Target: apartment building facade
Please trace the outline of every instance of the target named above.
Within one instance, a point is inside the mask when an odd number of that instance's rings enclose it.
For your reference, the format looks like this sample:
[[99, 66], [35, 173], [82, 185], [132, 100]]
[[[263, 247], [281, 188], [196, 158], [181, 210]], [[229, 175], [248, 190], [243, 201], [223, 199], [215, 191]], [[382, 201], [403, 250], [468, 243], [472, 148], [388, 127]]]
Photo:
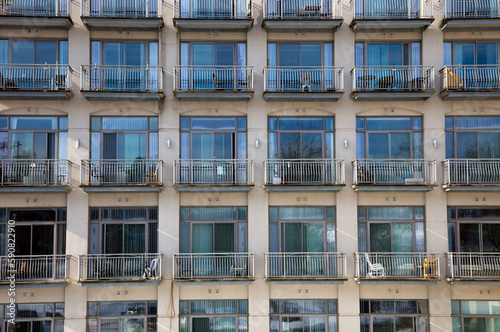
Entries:
[[[499, 2], [491, 0], [394, 1], [372, 0], [333, 1], [325, 0], [166, 0], [85, 0], [3, 1], [0, 8], [0, 274], [0, 331], [239, 331], [419, 331], [500, 331], [500, 125]], [[16, 324], [9, 325], [9, 278], [16, 277]], [[14, 268], [8, 262], [10, 220], [15, 221], [16, 247]]]

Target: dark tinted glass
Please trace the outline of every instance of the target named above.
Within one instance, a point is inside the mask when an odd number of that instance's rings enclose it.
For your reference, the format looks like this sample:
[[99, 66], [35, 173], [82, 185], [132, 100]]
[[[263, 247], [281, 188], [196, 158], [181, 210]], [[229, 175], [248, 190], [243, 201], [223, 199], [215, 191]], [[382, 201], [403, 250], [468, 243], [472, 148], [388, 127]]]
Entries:
[[236, 119], [227, 117], [195, 117], [191, 119], [191, 129], [194, 130], [232, 130], [236, 129]]
[[293, 117], [287, 118], [288, 117], [279, 118], [279, 129], [282, 130], [323, 130], [323, 118], [315, 117], [303, 117], [297, 118]]
[[412, 128], [411, 121], [411, 117], [366, 117], [366, 129], [369, 130], [411, 130]]
[[25, 210], [17, 209], [9, 210], [9, 220], [14, 220], [19, 222], [26, 221], [26, 222], [33, 221], [56, 221], [56, 209]]

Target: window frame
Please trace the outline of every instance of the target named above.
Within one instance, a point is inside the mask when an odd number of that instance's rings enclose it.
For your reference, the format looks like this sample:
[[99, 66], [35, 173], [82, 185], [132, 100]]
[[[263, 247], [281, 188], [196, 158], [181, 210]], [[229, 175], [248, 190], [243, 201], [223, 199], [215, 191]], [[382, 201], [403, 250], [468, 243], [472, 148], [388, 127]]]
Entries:
[[[403, 66], [417, 66], [421, 65], [422, 61], [422, 41], [418, 40], [411, 40], [409, 41], [392, 43], [388, 41], [355, 41], [355, 66], [370, 66], [366, 64], [368, 59], [367, 54], [367, 49], [369, 44], [387, 44], [387, 50], [389, 50], [389, 45], [400, 45], [402, 52], [401, 51], [402, 56], [401, 61]], [[419, 58], [414, 61], [413, 56], [413, 44], [418, 44], [420, 49]], [[408, 45], [408, 59], [404, 59], [403, 45]], [[387, 63], [389, 63], [389, 51], [387, 51]], [[363, 55], [358, 53], [360, 48], [362, 48]], [[406, 60], [409, 63], [404, 64]], [[414, 62], [418, 62], [418, 64], [413, 64]], [[388, 64], [387, 66], [393, 66]]]
[[[477, 300], [453, 300], [452, 298], [451, 303], [452, 307], [452, 311], [451, 315], [453, 327], [453, 332], [460, 332], [464, 331], [463, 328], [465, 328], [464, 319], [468, 318], [483, 319], [485, 320], [485, 326], [487, 330], [487, 325], [486, 320], [489, 318], [500, 320], [500, 313], [494, 314], [462, 314], [462, 306], [463, 302], [478, 302], [489, 303], [489, 302], [497, 304], [499, 303], [499, 301]], [[454, 325], [458, 321], [460, 325]], [[458, 309], [458, 312], [455, 310]]]
[[[283, 318], [292, 317], [301, 317], [303, 322], [305, 317], [325, 317], [325, 332], [338, 332], [338, 299], [270, 299], [270, 303], [269, 324], [270, 324], [269, 331], [272, 332], [281, 332], [283, 327]], [[282, 301], [325, 301], [325, 309], [326, 309], [324, 313], [305, 313], [301, 312], [293, 313], [282, 313]], [[329, 326], [329, 318], [334, 316], [336, 328], [335, 331], [330, 331]], [[272, 312], [273, 308], [273, 302], [278, 302], [278, 313]], [[278, 321], [279, 325], [278, 329], [274, 328], [273, 320]], [[329, 305], [332, 300], [336, 304], [332, 306], [333, 312], [330, 312], [330, 305]], [[303, 331], [305, 331], [304, 324], [303, 326]]]
[[[106, 39], [96, 39], [90, 41], [90, 55], [89, 57], [91, 65], [106, 66], [128, 66], [126, 65], [104, 65], [105, 57], [105, 43], [132, 44], [145, 44], [145, 65], [131, 65], [137, 67], [144, 66], [155, 67], [159, 66], [160, 53], [159, 42], [158, 40], [142, 40]], [[154, 45], [155, 44], [158, 51], [155, 55], [151, 54], [151, 45]], [[156, 65], [150, 64], [156, 61]], [[95, 61], [97, 56], [99, 61]]]
[[[497, 65], [500, 64], [500, 42], [493, 40], [483, 40], [477, 41], [479, 40], [468, 41], [460, 40], [462, 41], [444, 40], [443, 43], [443, 65], [446, 66], [454, 65], [456, 56], [455, 49], [455, 44], [474, 44], [474, 61], [477, 66], [477, 43], [497, 43]], [[447, 56], [446, 51], [447, 45], [451, 45], [449, 47], [451, 48], [449, 56], [451, 56], [451, 59], [446, 59]], [[448, 63], [448, 60], [451, 60], [451, 63]], [[464, 66], [463, 65], [456, 65], [458, 66]]]
[[[94, 332], [101, 331], [100, 326], [100, 321], [103, 319], [142, 319], [144, 323], [144, 327], [143, 332], [153, 332], [158, 330], [158, 305], [156, 300], [144, 301], [91, 301], [87, 302], [86, 331], [89, 332]], [[144, 303], [146, 311], [144, 314], [126, 315], [100, 315], [100, 307], [102, 303], [107, 303], [111, 304], [116, 303]], [[91, 312], [90, 306], [96, 304], [96, 313], [94, 316]], [[154, 302], [155, 313], [149, 313], [150, 308], [149, 304], [153, 304]], [[90, 328], [91, 321], [96, 322], [95, 329]], [[155, 329], [151, 330], [149, 325], [151, 321], [155, 325]]]
[[[234, 317], [235, 321], [235, 332], [244, 332], [248, 331], [248, 300], [244, 299], [233, 300], [232, 298], [228, 300], [180, 300], [179, 303], [180, 310], [179, 315], [179, 332], [188, 332], [192, 331], [192, 318], [211, 318], [215, 320], [215, 318], [230, 317]], [[202, 314], [200, 313], [192, 314], [192, 302], [216, 302], [219, 301], [236, 301], [236, 313], [218, 313]], [[247, 324], [246, 328], [240, 329], [240, 323], [239, 325], [240, 318], [246, 318]], [[183, 329], [182, 325], [183, 321], [187, 321], [188, 325], [187, 330]], [[241, 301], [246, 301], [246, 310], [243, 310]], [[187, 304], [188, 312], [183, 312], [184, 307], [185, 309], [185, 304]]]
[[[378, 317], [386, 317], [390, 318], [405, 317], [413, 317], [414, 323], [418, 323], [413, 327], [415, 332], [425, 332], [429, 331], [430, 326], [429, 319], [430, 321], [429, 307], [428, 300], [424, 299], [396, 300], [385, 299], [381, 300], [377, 299], [360, 299], [360, 322], [361, 332], [370, 332], [373, 328], [373, 318]], [[415, 301], [416, 312], [412, 313], [395, 313], [391, 312], [385, 313], [372, 313], [372, 302], [375, 301], [391, 301], [395, 304], [399, 301], [405, 301], [409, 302], [411, 301]], [[421, 317], [426, 318], [427, 322], [425, 330], [420, 331], [418, 322]], [[367, 319], [362, 317], [368, 317], [368, 330], [363, 328], [363, 320]], [[364, 303], [368, 303], [368, 312], [363, 312]], [[425, 309], [428, 313], [423, 313], [421, 309]], [[392, 323], [395, 324], [395, 321]]]
[[[40, 322], [51, 321], [51, 332], [63, 332], [64, 327], [65, 311], [65, 302], [49, 302], [47, 303], [20, 303], [16, 304], [15, 309], [15, 323], [24, 322]], [[48, 317], [23, 317], [19, 313], [18, 309], [19, 305], [23, 306], [36, 305], [52, 306], [52, 316]], [[0, 327], [0, 331], [11, 331], [9, 327], [11, 317], [6, 315], [10, 312], [9, 304], [0, 304], [0, 312], [4, 314], [1, 315]], [[62, 310], [62, 316], [58, 316], [58, 310]], [[60, 329], [56, 328], [56, 322], [63, 325], [57, 327]], [[31, 331], [34, 329], [31, 323]], [[58, 306], [63, 308], [55, 308]]]
[[[35, 60], [36, 53], [35, 46], [36, 42], [56, 42], [56, 47], [55, 51], [56, 55], [56, 63], [48, 63], [48, 65], [57, 65], [55, 64], [64, 65], [68, 65], [68, 53], [63, 57], [62, 57], [61, 50], [64, 47], [60, 45], [65, 42], [66, 44], [66, 51], [69, 52], [68, 41], [67, 39], [29, 39], [7, 38], [1, 38], [0, 43], [5, 40], [7, 43], [7, 50], [8, 60], [7, 64], [15, 65], [19, 63], [13, 62], [12, 55], [12, 42], [18, 41], [22, 41], [24, 42], [28, 41], [33, 42], [33, 61], [32, 65], [36, 65]], [[66, 62], [65, 60], [61, 58], [65, 58]], [[28, 63], [24, 65], [29, 65]]]

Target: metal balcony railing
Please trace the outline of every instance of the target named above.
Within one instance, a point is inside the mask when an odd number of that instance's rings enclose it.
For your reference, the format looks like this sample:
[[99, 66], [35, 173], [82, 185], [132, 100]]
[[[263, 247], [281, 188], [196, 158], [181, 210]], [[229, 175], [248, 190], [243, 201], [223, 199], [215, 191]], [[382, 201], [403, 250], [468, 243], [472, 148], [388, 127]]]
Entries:
[[163, 161], [159, 160], [138, 159], [126, 160], [82, 160], [81, 167], [81, 185], [86, 186], [119, 185], [162, 185], [162, 177]]
[[474, 91], [493, 91], [497, 92], [500, 91], [500, 65], [455, 65], [451, 66], [446, 66], [442, 69], [440, 71], [442, 86], [443, 91], [457, 90]]
[[87, 17], [119, 18], [155, 18], [162, 17], [162, 6], [163, 2], [160, 0], [82, 0], [82, 16]]
[[264, 67], [264, 91], [273, 92], [340, 92], [344, 91], [343, 67]]
[[442, 17], [446, 19], [453, 18], [451, 19], [484, 18], [500, 18], [500, 11], [499, 13], [500, 4], [500, 0], [439, 0], [439, 5]]
[[115, 66], [103, 65], [85, 65], [81, 67], [81, 90], [87, 91], [122, 92], [162, 92], [163, 88], [163, 71], [161, 67], [141, 66], [123, 66], [119, 65]]
[[243, 66], [174, 66], [174, 91], [207, 91], [212, 92], [235, 91], [253, 91], [253, 67]]
[[173, 169], [174, 173], [174, 185], [254, 185], [254, 167], [253, 160], [239, 159], [212, 159], [205, 160], [189, 159], [187, 160], [174, 160], [174, 165]]
[[357, 66], [353, 68], [351, 72], [352, 90], [357, 92], [362, 91], [372, 91], [379, 92], [392, 91], [396, 92], [401, 91], [420, 92], [434, 90], [434, 67], [426, 66], [402, 66]]
[[474, 252], [460, 253], [450, 252], [445, 254], [447, 259], [447, 278], [452, 279], [500, 279], [500, 253], [480, 253]]
[[436, 164], [435, 160], [409, 159], [399, 160], [377, 159], [368, 160], [366, 159], [360, 159], [352, 161], [353, 169], [353, 185], [408, 185], [406, 186], [424, 185], [428, 186], [437, 185]]
[[107, 281], [112, 280], [121, 281], [136, 280], [161, 279], [162, 275], [162, 254], [150, 253], [152, 254], [98, 254], [80, 255], [78, 259], [79, 267], [79, 281]]
[[4, 256], [0, 257], [0, 282], [9, 282], [12, 280], [6, 279], [12, 275], [15, 277], [16, 282], [29, 282], [62, 281], [68, 279], [69, 273], [69, 256], [65, 255], [16, 255], [12, 264], [12, 257]]
[[67, 160], [39, 159], [0, 159], [0, 186], [60, 186], [69, 185], [71, 178], [71, 163]]
[[48, 17], [65, 17], [69, 16], [68, 7], [68, 0], [2, 0], [0, 3], [0, 16], [25, 16]]
[[173, 255], [173, 263], [174, 279], [211, 279], [215, 280], [226, 279], [254, 279], [254, 253], [180, 253]]
[[38, 64], [29, 65], [13, 64], [0, 64], [0, 90], [37, 91], [56, 91], [60, 90], [65, 91], [70, 90], [72, 73], [72, 69], [67, 65], [45, 64], [40, 65]]
[[347, 265], [345, 253], [323, 252], [311, 252], [305, 253], [301, 252], [293, 253], [265, 253], [265, 275], [266, 279], [347, 279]]
[[252, 17], [252, 0], [175, 0], [174, 5], [174, 18], [191, 19], [248, 19]]
[[439, 257], [439, 253], [421, 253], [417, 252], [409, 253], [368, 253], [358, 252], [354, 254], [355, 262], [355, 279], [362, 279], [366, 278], [375, 279], [440, 279]]
[[264, 177], [265, 185], [345, 185], [345, 169], [344, 160], [328, 159], [270, 159], [264, 161]]
[[443, 181], [445, 186], [460, 185], [500, 185], [500, 159], [448, 159], [443, 162]]
[[402, 20], [407, 19], [405, 20], [428, 18], [433, 18], [433, 8], [431, 0], [351, 0], [351, 11], [354, 20], [370, 19], [381, 20], [389, 20], [393, 19]]
[[274, 19], [293, 20], [312, 19], [316, 20], [341, 19], [342, 17], [342, 1], [338, 0], [333, 1], [327, 0], [292, 0], [288, 1], [272, 0], [265, 0], [263, 9], [264, 19]]

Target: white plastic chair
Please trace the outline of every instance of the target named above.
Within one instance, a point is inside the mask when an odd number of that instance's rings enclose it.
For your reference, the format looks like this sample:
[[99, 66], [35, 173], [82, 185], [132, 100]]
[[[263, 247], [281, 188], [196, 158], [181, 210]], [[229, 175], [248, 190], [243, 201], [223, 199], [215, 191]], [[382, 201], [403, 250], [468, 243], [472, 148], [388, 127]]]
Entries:
[[382, 264], [378, 263], [372, 263], [369, 257], [368, 253], [365, 253], [365, 259], [367, 263], [368, 267], [368, 269], [367, 276], [370, 278], [385, 277], [385, 269]]
[[151, 259], [150, 266], [145, 268], [143, 276], [143, 280], [144, 279], [156, 278], [158, 274], [157, 272], [158, 258]]

